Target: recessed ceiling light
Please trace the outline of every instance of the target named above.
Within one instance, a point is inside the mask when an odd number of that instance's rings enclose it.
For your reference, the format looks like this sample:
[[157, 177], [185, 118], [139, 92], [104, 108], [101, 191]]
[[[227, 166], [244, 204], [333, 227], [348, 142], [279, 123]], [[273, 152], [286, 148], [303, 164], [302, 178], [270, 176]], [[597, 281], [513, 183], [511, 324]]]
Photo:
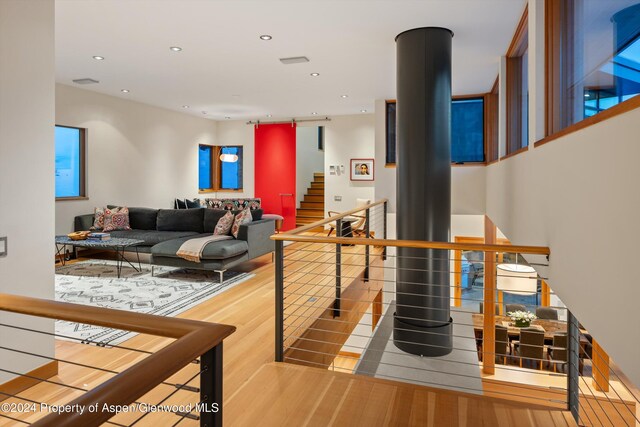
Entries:
[[93, 59], [98, 60], [104, 60], [105, 58], [101, 56], [93, 56]]
[[189, 105], [183, 105], [182, 108], [187, 109], [189, 108]]
[[231, 117], [227, 116], [225, 116], [225, 119], [231, 119]]
[[263, 34], [265, 35], [260, 35], [260, 39], [266, 41], [271, 40], [273, 36], [269, 35]]
[[314, 77], [316, 77], [320, 75], [319, 73], [316, 72], [309, 74]]
[[207, 111], [202, 111], [202, 114], [205, 115], [207, 114]]
[[340, 96], [342, 97], [340, 98], [348, 98], [348, 95], [344, 94]]
[[129, 93], [131, 91], [127, 89], [121, 89], [121, 92], [125, 93]]
[[181, 47], [175, 46], [173, 46], [169, 48], [171, 51], [175, 52], [179, 52], [183, 50]]
[[271, 114], [267, 114], [267, 117], [270, 118], [273, 116]]
[[313, 115], [317, 115], [319, 113], [315, 112], [310, 113]]
[[360, 110], [361, 113], [365, 113], [368, 111], [365, 109]]

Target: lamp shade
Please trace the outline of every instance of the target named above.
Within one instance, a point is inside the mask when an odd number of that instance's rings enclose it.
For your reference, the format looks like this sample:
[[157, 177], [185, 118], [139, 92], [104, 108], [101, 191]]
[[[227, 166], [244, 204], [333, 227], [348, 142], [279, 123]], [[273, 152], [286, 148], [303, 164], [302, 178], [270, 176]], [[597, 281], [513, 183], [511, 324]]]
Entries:
[[526, 295], [535, 294], [537, 291], [537, 274], [534, 268], [525, 265], [517, 264], [499, 264], [497, 267], [497, 286], [498, 290], [515, 294]]
[[238, 156], [234, 154], [222, 153], [219, 157], [222, 162], [237, 162], [238, 160]]

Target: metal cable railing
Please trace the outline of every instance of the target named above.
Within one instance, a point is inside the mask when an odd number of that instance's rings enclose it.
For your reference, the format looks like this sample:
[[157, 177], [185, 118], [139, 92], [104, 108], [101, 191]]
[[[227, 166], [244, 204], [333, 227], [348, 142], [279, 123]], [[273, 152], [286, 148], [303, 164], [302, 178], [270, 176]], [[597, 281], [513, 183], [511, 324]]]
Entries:
[[[39, 371], [25, 372], [0, 368], [0, 372], [31, 381], [31, 387], [40, 387], [37, 393], [29, 388], [23, 391], [0, 391], [0, 418], [21, 424], [40, 426], [88, 426], [104, 424], [120, 426], [133, 426], [144, 420], [156, 425], [165, 424], [179, 425], [188, 421], [203, 426], [222, 425], [222, 341], [236, 329], [231, 326], [148, 315], [9, 295], [0, 293], [0, 310], [27, 315], [88, 324], [168, 338], [166, 345], [154, 352], [120, 345], [92, 346], [92, 353], [83, 359], [82, 352], [72, 351], [65, 354], [76, 354], [80, 360], [41, 354], [13, 345], [1, 345], [0, 351], [55, 363], [64, 374], [51, 377]], [[2, 322], [3, 332], [30, 333], [58, 337], [63, 336], [50, 332]], [[85, 340], [64, 336], [78, 345], [89, 344]], [[98, 366], [87, 361], [105, 360], [110, 365]], [[109, 352], [107, 356], [96, 357], [96, 352]], [[32, 398], [37, 395], [44, 397], [42, 401]], [[87, 381], [94, 386], [79, 383]], [[192, 384], [198, 378], [200, 384]], [[111, 369], [117, 365], [121, 369]], [[168, 421], [167, 416], [175, 418]]]
[[[580, 425], [636, 425], [640, 393], [601, 361], [605, 359], [589, 334], [578, 322], [547, 283], [549, 248], [503, 244], [421, 242], [386, 239], [387, 204], [384, 200], [272, 237], [276, 242], [276, 360], [328, 369], [338, 369], [358, 374], [499, 397], [569, 410]], [[357, 232], [349, 228], [351, 214], [366, 218]], [[330, 222], [336, 232], [335, 238], [316, 230]], [[451, 321], [448, 329], [440, 329], [448, 316]], [[524, 315], [541, 317], [525, 322]], [[431, 353], [442, 354], [434, 358], [420, 356]], [[415, 354], [406, 353], [407, 345], [415, 350]]]

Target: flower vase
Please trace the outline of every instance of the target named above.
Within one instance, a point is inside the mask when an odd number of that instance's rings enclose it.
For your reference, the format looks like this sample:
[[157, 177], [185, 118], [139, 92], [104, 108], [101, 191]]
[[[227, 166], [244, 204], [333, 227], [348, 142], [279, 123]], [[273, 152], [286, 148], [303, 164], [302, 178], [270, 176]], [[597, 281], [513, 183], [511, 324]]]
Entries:
[[529, 327], [531, 322], [527, 320], [521, 319], [523, 320], [515, 320], [515, 326], [520, 328]]

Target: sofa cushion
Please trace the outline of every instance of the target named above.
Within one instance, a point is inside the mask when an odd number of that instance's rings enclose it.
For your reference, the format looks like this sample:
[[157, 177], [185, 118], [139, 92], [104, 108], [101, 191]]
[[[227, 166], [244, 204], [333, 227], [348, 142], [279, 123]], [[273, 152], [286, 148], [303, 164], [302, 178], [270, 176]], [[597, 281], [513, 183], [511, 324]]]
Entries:
[[135, 207], [129, 207], [129, 217], [130, 225], [132, 229], [143, 230], [156, 230], [158, 209]]
[[198, 199], [194, 199], [193, 201], [188, 199], [186, 199], [184, 200], [187, 209], [202, 208], [203, 208], [200, 203]]
[[236, 215], [231, 229], [231, 233], [235, 239], [238, 237], [238, 233], [241, 225], [244, 225], [252, 222], [252, 216], [250, 210], [247, 208]]
[[227, 212], [224, 216], [222, 216], [216, 225], [213, 234], [216, 235], [229, 235], [233, 225], [235, 217], [231, 212]]
[[204, 210], [204, 233], [213, 233], [216, 225], [220, 219], [225, 215], [227, 211], [219, 209], [208, 209], [210, 208]]
[[138, 230], [135, 229], [131, 230], [119, 230], [110, 232], [112, 237], [121, 238], [139, 239], [144, 241], [143, 246], [152, 246], [172, 239], [181, 238], [189, 238], [198, 235], [198, 233], [185, 231], [180, 232], [178, 231], [166, 231], [144, 230]]
[[157, 222], [157, 231], [191, 231], [199, 233], [203, 233], [204, 213], [205, 209], [179, 209], [175, 210], [171, 209], [161, 209], [158, 211]]
[[103, 232], [109, 232], [117, 230], [130, 230], [131, 228], [129, 222], [129, 211], [127, 207], [120, 207], [122, 208], [106, 209], [104, 212], [104, 223]]
[[[234, 257], [242, 254], [248, 251], [248, 245], [246, 241], [240, 240], [223, 240], [225, 241], [213, 242], [206, 245], [200, 259], [225, 259]], [[160, 243], [154, 246], [151, 250], [152, 256], [169, 257], [177, 257], [176, 253], [184, 242], [194, 237], [203, 237], [201, 236], [190, 236], [171, 240]]]

